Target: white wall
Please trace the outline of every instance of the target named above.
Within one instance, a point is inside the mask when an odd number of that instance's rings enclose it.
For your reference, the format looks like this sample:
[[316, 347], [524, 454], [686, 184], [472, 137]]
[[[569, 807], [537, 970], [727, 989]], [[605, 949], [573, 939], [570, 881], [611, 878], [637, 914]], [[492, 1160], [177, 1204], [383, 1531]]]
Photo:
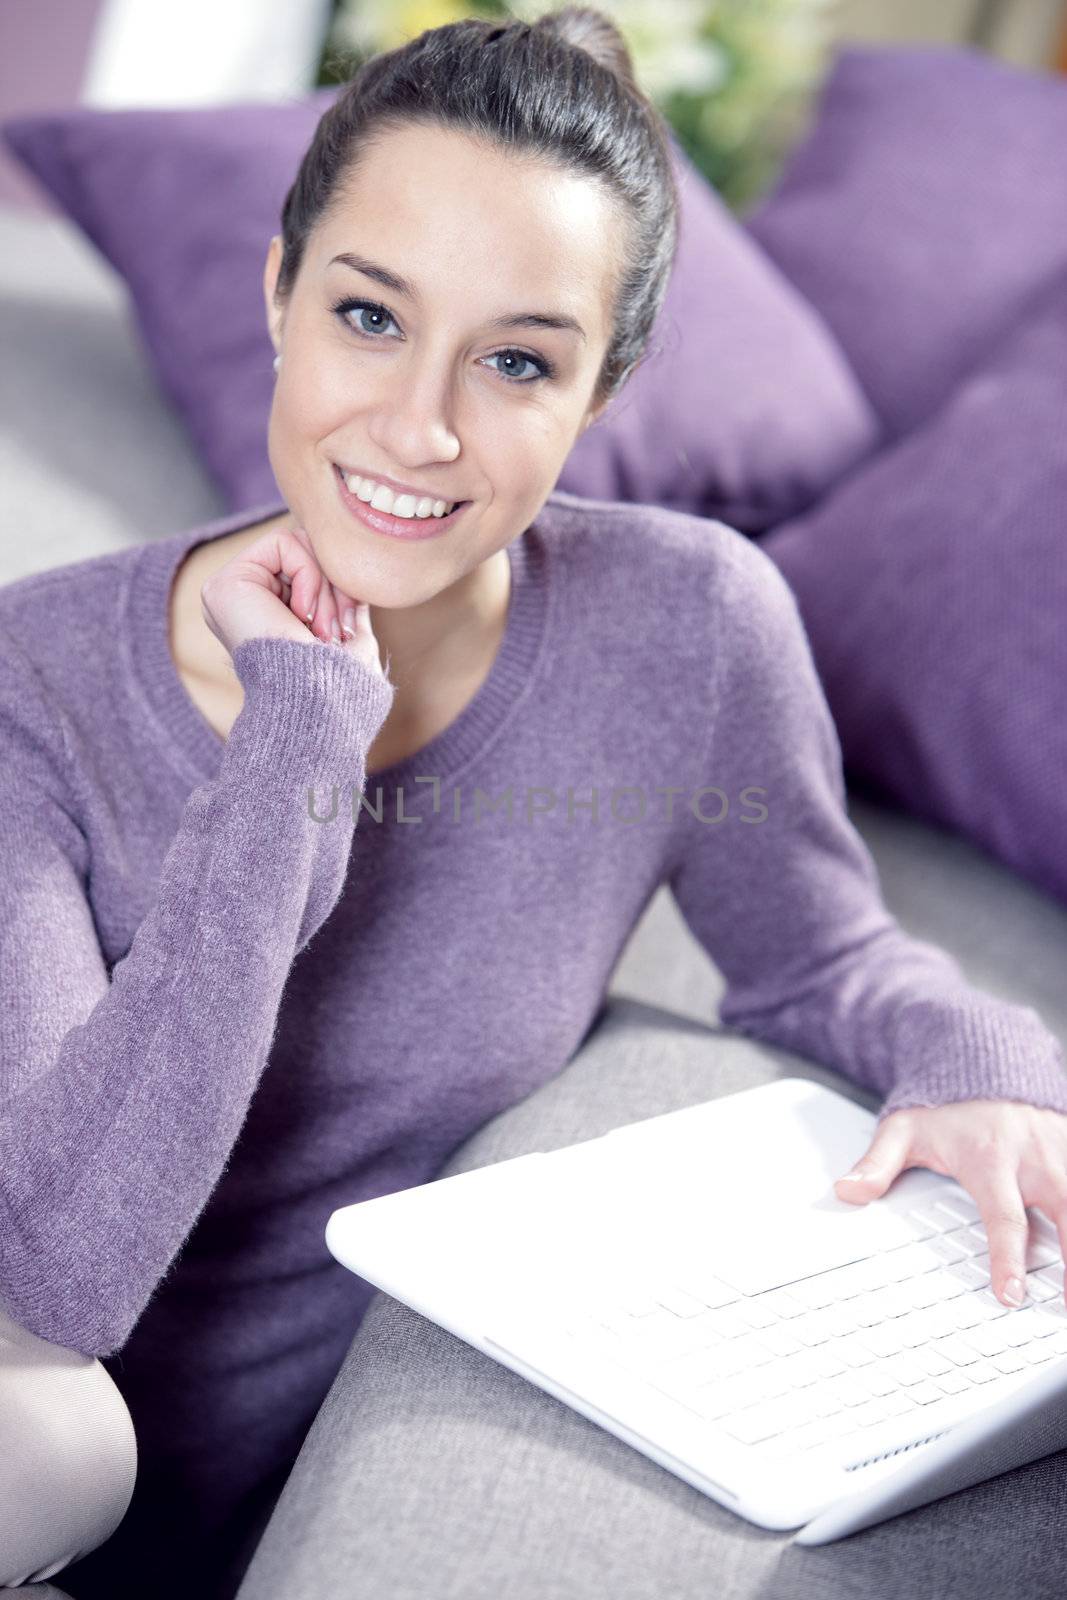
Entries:
[[82, 93], [83, 104], [108, 107], [209, 105], [242, 100], [266, 100], [303, 95], [314, 83], [332, 10], [329, 0], [181, 0], [175, 4], [161, 4], [159, 0], [103, 0], [88, 62]]

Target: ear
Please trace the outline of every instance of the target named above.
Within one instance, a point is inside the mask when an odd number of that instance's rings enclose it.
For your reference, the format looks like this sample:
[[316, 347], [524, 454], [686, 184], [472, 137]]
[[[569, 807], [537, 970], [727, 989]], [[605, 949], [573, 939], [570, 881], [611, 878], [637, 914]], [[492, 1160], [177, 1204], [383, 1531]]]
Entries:
[[282, 242], [280, 234], [271, 238], [264, 270], [263, 288], [269, 333], [276, 351], [280, 350], [283, 315], [274, 301], [274, 291], [280, 269], [282, 257]]

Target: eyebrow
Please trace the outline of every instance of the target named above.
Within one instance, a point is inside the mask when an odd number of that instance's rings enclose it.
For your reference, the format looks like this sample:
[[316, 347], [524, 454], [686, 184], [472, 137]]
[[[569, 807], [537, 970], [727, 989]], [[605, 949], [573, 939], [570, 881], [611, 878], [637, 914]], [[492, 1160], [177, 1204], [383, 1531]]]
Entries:
[[[332, 258], [328, 265], [340, 263], [372, 279], [388, 290], [415, 303], [419, 302], [418, 292], [410, 282], [394, 272], [351, 252], [344, 252]], [[551, 329], [576, 332], [584, 342], [586, 335], [580, 323], [569, 314], [526, 311], [497, 317], [488, 324], [499, 329], [521, 327]]]

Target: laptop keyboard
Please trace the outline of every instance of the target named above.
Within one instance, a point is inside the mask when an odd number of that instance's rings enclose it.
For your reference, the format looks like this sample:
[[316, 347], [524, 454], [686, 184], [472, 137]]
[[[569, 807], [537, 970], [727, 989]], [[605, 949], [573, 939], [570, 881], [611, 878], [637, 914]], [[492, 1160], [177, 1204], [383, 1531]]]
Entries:
[[1003, 1306], [990, 1287], [988, 1244], [978, 1209], [968, 1197], [930, 1200], [904, 1214], [914, 1239], [868, 1258], [749, 1296], [698, 1268], [672, 1272], [672, 1280], [609, 1294], [588, 1292], [560, 1330], [598, 1358], [612, 1361], [738, 1440], [770, 1456], [790, 1455], [911, 1411], [935, 1428], [939, 1401], [980, 1387], [991, 1401], [1005, 1388], [1018, 1386], [1020, 1373], [1067, 1354], [1067, 1309], [1064, 1302], [1064, 1267], [1056, 1230], [1044, 1217], [1032, 1215], [1026, 1259], [1028, 1297], [1018, 1310]]

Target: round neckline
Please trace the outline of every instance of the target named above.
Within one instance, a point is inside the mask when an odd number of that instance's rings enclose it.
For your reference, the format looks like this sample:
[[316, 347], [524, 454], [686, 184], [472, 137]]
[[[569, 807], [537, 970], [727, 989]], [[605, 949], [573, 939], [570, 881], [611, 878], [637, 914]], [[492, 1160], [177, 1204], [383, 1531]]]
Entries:
[[[120, 627], [129, 678], [163, 750], [184, 776], [199, 782], [217, 775], [226, 743], [189, 696], [171, 653], [169, 634], [170, 594], [180, 565], [196, 546], [286, 513], [286, 502], [279, 500], [235, 513], [142, 545], [131, 569]], [[364, 789], [370, 803], [410, 784], [402, 799], [406, 815], [434, 797], [436, 784], [412, 784], [415, 777], [437, 778], [441, 783], [456, 776], [506, 722], [531, 681], [546, 628], [549, 598], [546, 545], [536, 519], [506, 547], [510, 568], [510, 592], [504, 630], [489, 672], [475, 693], [454, 719], [413, 755], [365, 776]]]

